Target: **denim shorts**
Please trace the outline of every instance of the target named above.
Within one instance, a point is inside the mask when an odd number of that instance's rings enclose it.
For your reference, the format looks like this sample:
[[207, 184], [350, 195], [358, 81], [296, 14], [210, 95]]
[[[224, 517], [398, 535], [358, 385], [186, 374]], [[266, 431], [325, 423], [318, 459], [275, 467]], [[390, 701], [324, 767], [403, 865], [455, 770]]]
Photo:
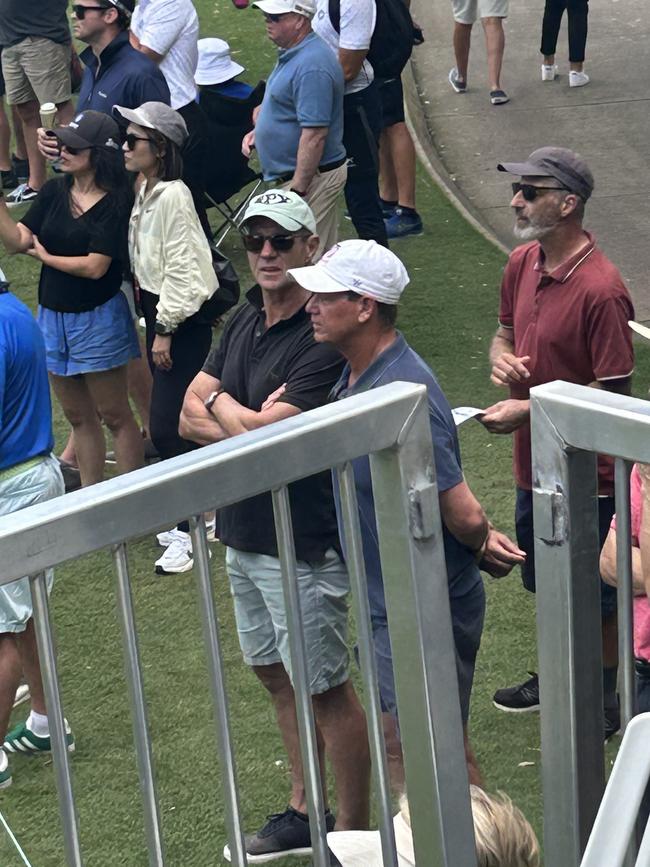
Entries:
[[[64, 493], [64, 486], [58, 461], [52, 455], [44, 458], [40, 463], [6, 479], [0, 478], [0, 515], [7, 515], [41, 502], [51, 499]], [[6, 585], [0, 586], [0, 633], [20, 633], [24, 631], [32, 615], [32, 605], [29, 578], [25, 577]], [[53, 571], [49, 568], [46, 574], [48, 591], [52, 589]]]
[[[469, 717], [471, 693], [477, 656], [482, 634], [485, 611], [485, 592], [481, 579], [468, 592], [461, 596], [450, 598], [451, 614], [462, 721], [466, 724]], [[398, 717], [397, 702], [388, 625], [385, 619], [372, 617], [373, 640], [378, 677], [378, 684], [382, 711]], [[477, 569], [472, 563], [468, 569]]]
[[[311, 695], [320, 694], [346, 682], [349, 676], [347, 638], [349, 580], [344, 563], [334, 549], [329, 549], [320, 562], [310, 563], [303, 561], [297, 562], [298, 587], [304, 631]], [[246, 552], [227, 547], [226, 566], [233, 597], [239, 640], [245, 662], [253, 667], [282, 663], [291, 678], [291, 666], [280, 562], [277, 557]]]
[[[516, 495], [516, 512], [515, 516], [517, 541], [520, 548], [526, 552], [527, 556], [525, 563], [521, 566], [522, 581], [524, 588], [534, 593], [536, 589], [535, 562], [534, 557], [533, 502], [532, 491], [517, 488]], [[598, 497], [599, 544], [601, 549], [605, 542], [615, 510], [615, 497]], [[617, 609], [617, 589], [601, 580], [600, 584], [601, 596], [601, 613], [603, 618], [607, 618], [615, 613]]]
[[59, 312], [39, 306], [38, 311], [38, 322], [45, 341], [48, 372], [61, 376], [70, 376], [113, 369], [127, 364], [129, 360], [140, 356], [140, 349], [134, 324], [125, 295], [120, 290], [113, 298], [92, 310], [76, 313]]

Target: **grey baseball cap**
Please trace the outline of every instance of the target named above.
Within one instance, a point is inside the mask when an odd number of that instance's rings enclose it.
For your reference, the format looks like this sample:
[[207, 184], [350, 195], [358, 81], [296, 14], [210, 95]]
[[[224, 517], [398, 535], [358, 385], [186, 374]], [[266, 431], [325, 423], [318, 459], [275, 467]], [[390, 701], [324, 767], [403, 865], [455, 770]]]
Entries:
[[298, 232], [303, 228], [307, 229], [313, 236], [317, 234], [316, 220], [311, 209], [304, 199], [295, 192], [281, 189], [271, 189], [254, 197], [249, 204], [239, 224], [240, 228], [250, 219], [256, 217], [265, 217], [274, 221], [280, 226], [290, 232]]
[[570, 149], [558, 147], [542, 147], [532, 152], [525, 162], [519, 163], [500, 163], [497, 167], [498, 171], [507, 172], [518, 176], [553, 177], [558, 181], [568, 190], [574, 193], [586, 202], [594, 190], [594, 179], [591, 171], [582, 157]]
[[132, 109], [117, 105], [113, 106], [113, 113], [116, 119], [134, 123], [146, 128], [155, 130], [180, 147], [184, 144], [188, 137], [188, 131], [183, 117], [175, 110], [162, 102], [146, 102], [137, 108]]

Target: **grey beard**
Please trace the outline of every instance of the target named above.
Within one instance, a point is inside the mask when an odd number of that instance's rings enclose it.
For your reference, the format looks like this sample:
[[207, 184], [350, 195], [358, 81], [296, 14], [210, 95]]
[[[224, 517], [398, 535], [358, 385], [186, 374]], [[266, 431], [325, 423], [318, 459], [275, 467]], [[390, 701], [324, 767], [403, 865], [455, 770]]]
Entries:
[[539, 240], [547, 235], [553, 230], [554, 226], [541, 226], [538, 224], [529, 223], [527, 226], [519, 227], [516, 222], [513, 228], [513, 234], [517, 239], [525, 241]]

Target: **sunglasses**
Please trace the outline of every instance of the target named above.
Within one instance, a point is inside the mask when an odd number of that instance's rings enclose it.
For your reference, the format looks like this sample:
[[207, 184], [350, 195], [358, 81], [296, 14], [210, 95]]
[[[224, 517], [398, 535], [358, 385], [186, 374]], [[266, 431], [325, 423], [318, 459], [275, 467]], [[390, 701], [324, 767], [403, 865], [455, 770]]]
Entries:
[[263, 249], [267, 240], [271, 245], [276, 252], [287, 252], [292, 249], [297, 238], [307, 236], [301, 235], [266, 235], [242, 234], [242, 239], [245, 250], [254, 253], [260, 253]]
[[277, 23], [281, 21], [281, 20], [287, 13], [263, 13], [264, 15], [265, 21], [273, 23]]
[[566, 187], [544, 187], [518, 182], [514, 182], [512, 185], [513, 196], [521, 192], [525, 201], [530, 202], [534, 201], [542, 191], [568, 191]]
[[69, 155], [76, 156], [83, 152], [83, 151], [91, 149], [91, 146], [85, 147], [72, 147], [68, 145], [62, 143], [60, 147], [64, 148]]
[[107, 11], [111, 7], [103, 6], [85, 6], [77, 4], [71, 7], [73, 12], [75, 16], [78, 20], [83, 20], [85, 16], [86, 12], [93, 11]]
[[136, 135], [132, 133], [126, 134], [125, 140], [127, 147], [129, 151], [133, 151], [136, 147], [138, 141], [142, 141], [151, 142], [151, 139], [147, 137], [141, 137]]

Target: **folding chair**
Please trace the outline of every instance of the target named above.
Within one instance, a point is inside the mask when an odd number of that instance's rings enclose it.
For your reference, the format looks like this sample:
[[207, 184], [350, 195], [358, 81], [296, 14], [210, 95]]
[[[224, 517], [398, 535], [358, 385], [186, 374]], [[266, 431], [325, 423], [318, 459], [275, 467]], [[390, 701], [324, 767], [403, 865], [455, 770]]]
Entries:
[[650, 776], [650, 712], [634, 717], [627, 727], [610, 777], [581, 863], [581, 867], [646, 867], [650, 864], [650, 822], [645, 828], [641, 844], [636, 855], [636, 829], [639, 813]]

